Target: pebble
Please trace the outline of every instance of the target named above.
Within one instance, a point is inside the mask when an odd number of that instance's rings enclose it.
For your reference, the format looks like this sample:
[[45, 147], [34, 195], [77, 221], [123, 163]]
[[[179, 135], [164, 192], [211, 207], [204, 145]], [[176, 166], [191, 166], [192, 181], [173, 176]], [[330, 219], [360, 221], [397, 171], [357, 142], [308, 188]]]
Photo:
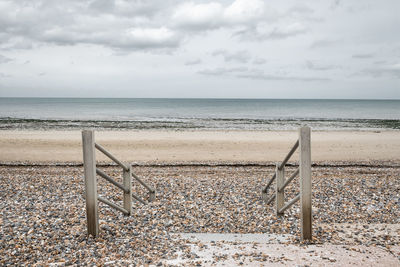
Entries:
[[[177, 258], [177, 251], [184, 251], [182, 257], [190, 258], [194, 265], [198, 265], [198, 256], [192, 253], [186, 241], [172, 238], [172, 233], [262, 233], [293, 234], [297, 237], [288, 242], [302, 245], [300, 238], [298, 202], [281, 217], [276, 217], [273, 205], [267, 207], [260, 196], [261, 189], [273, 172], [273, 167], [257, 166], [146, 166], [135, 167], [134, 172], [157, 189], [156, 201], [147, 205], [134, 202], [132, 216], [127, 216], [99, 203], [100, 233], [96, 240], [87, 236], [84, 191], [83, 168], [74, 166], [0, 166], [0, 208], [2, 216], [0, 220], [0, 265], [25, 265], [29, 263], [52, 266], [65, 265], [163, 265], [161, 260]], [[313, 216], [313, 244], [329, 243], [353, 245], [364, 244], [385, 248], [399, 243], [399, 235], [387, 225], [400, 223], [400, 189], [399, 168], [369, 166], [328, 167], [313, 167], [313, 209], [318, 210]], [[121, 191], [98, 177], [98, 193], [111, 201], [122, 204]], [[121, 169], [114, 167], [101, 167], [108, 174], [121, 180]], [[145, 189], [133, 181], [133, 192], [145, 199], [149, 199]], [[297, 183], [292, 183], [285, 192], [288, 200], [298, 193]], [[214, 262], [223, 261], [231, 254], [214, 255]], [[254, 254], [254, 260], [262, 261], [269, 259], [267, 255]], [[220, 242], [213, 242], [210, 246], [221, 246]], [[328, 257], [329, 262], [336, 261]]]

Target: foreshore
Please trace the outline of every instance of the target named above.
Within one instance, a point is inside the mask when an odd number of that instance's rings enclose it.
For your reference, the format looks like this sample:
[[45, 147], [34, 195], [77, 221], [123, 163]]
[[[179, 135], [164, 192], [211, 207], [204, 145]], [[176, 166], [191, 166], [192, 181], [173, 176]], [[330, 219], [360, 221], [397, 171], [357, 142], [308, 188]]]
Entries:
[[[164, 266], [240, 266], [284, 266], [291, 265], [358, 266], [398, 266], [400, 258], [400, 230], [399, 171], [400, 131], [361, 132], [351, 131], [312, 131], [312, 185], [313, 241], [305, 244], [300, 241], [299, 203], [288, 210], [283, 217], [276, 216], [274, 204], [268, 206], [262, 200], [260, 191], [274, 171], [274, 163], [283, 159], [299, 136], [296, 131], [96, 131], [96, 141], [121, 160], [134, 164], [133, 171], [150, 185], [156, 188], [156, 201], [145, 205], [134, 202], [132, 216], [125, 216], [99, 203], [100, 235], [96, 240], [87, 237], [82, 160], [81, 131], [21, 131], [0, 131], [0, 212], [0, 232], [2, 245], [0, 249], [0, 265], [18, 265], [35, 264], [39, 266], [90, 265], [119, 266], [135, 265]], [[122, 193], [99, 177], [98, 190], [100, 195], [116, 203], [122, 203]], [[121, 169], [110, 165], [102, 153], [96, 153], [102, 169], [121, 183]], [[288, 200], [293, 198], [299, 191], [297, 181], [284, 190]], [[133, 182], [133, 191], [147, 202], [148, 195], [141, 185]], [[293, 171], [294, 167], [287, 167], [287, 175]], [[292, 164], [298, 159], [295, 153]]]
[[[96, 141], [120, 159], [128, 162], [147, 163], [208, 162], [226, 162], [230, 163], [245, 162], [274, 162], [282, 160], [298, 138], [298, 133], [294, 131], [157, 131], [148, 130], [138, 131], [99, 131], [95, 131]], [[400, 131], [313, 131], [311, 136], [312, 162], [334, 162], [343, 161], [356, 162], [385, 161], [400, 162]], [[30, 130], [16, 131], [5, 131], [0, 131], [0, 162], [37, 162], [41, 163], [82, 162], [81, 131], [34, 131]], [[106, 157], [98, 152], [97, 157], [98, 161], [107, 161]], [[293, 160], [297, 160], [297, 154], [294, 154]]]
[[[398, 266], [400, 254], [400, 236], [399, 167], [315, 167], [312, 174], [313, 240], [308, 244], [300, 243], [299, 202], [287, 211], [283, 217], [276, 216], [274, 204], [268, 206], [262, 200], [260, 190], [274, 171], [274, 167], [252, 166], [233, 167], [229, 166], [181, 166], [159, 167], [137, 166], [132, 170], [157, 190], [156, 201], [144, 205], [135, 201], [133, 205], [133, 214], [127, 217], [99, 202], [100, 234], [96, 240], [87, 237], [83, 171], [83, 167], [31, 166], [0, 166], [0, 232], [1, 236], [0, 265], [76, 266], [137, 266], [293, 266], [297, 265], [336, 266]], [[98, 182], [98, 194], [118, 204], [122, 203], [122, 192], [99, 177]], [[132, 191], [147, 202], [148, 196], [147, 191], [134, 181]], [[121, 169], [116, 167], [100, 167], [105, 172], [121, 181]], [[297, 182], [284, 190], [289, 200], [298, 193]], [[292, 172], [294, 167], [286, 171]]]

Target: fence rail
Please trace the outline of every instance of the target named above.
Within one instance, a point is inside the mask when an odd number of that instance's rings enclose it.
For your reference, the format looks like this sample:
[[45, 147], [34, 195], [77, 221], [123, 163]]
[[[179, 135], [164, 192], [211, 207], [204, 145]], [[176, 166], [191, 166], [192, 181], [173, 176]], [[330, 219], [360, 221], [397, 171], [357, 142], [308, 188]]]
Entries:
[[[303, 127], [299, 129], [299, 138], [281, 163], [277, 163], [275, 171], [273, 175], [262, 190], [262, 197], [266, 202], [267, 206], [276, 200], [275, 204], [276, 214], [280, 216], [295, 203], [300, 200], [301, 216], [301, 238], [311, 240], [312, 236], [311, 192], [311, 143], [310, 139], [311, 131], [310, 127]], [[296, 197], [285, 203], [285, 188], [299, 175], [300, 177], [300, 192]], [[299, 167], [285, 180], [285, 166], [295, 152], [300, 147]], [[268, 198], [268, 191], [275, 180], [275, 193]]]
[[[131, 165], [123, 163], [101, 146], [95, 142], [94, 131], [86, 130], [82, 132], [82, 137], [84, 169], [85, 184], [86, 202], [87, 224], [88, 234], [96, 237], [99, 231], [98, 214], [98, 201], [99, 201], [121, 212], [125, 215], [131, 215], [132, 209], [132, 198], [143, 204], [147, 203], [132, 192], [132, 177], [134, 178], [149, 191], [149, 200], [150, 202], [155, 200], [155, 189], [148, 185], [136, 175], [132, 171]], [[104, 198], [97, 195], [97, 183], [96, 174], [103, 178], [123, 191], [123, 206], [118, 205]], [[123, 184], [118, 182], [101, 170], [96, 167], [95, 149], [97, 149], [117, 164], [122, 168]]]

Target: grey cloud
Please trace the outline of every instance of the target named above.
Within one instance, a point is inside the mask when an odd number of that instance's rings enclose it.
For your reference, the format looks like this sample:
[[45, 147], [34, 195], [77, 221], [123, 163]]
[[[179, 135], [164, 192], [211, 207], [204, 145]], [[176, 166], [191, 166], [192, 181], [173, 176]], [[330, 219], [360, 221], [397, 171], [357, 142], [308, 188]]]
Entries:
[[12, 61], [14, 60], [12, 59], [2, 55], [0, 55], [0, 64], [5, 63]]
[[321, 71], [330, 70], [338, 68], [338, 66], [332, 65], [325, 65], [320, 63], [316, 63], [311, 61], [306, 61], [306, 65], [308, 69], [312, 70], [316, 70]]
[[331, 80], [327, 78], [311, 77], [307, 77], [287, 76], [281, 76], [265, 74], [239, 74], [235, 77], [241, 78], [245, 78], [259, 80], [281, 81], [289, 81], [310, 82], [324, 82], [329, 81]]
[[163, 27], [159, 28], [133, 28], [118, 32], [113, 31], [93, 32], [81, 32], [72, 30], [70, 32], [66, 29], [58, 29], [58, 28], [44, 32], [40, 39], [43, 41], [50, 42], [62, 45], [71, 45], [79, 43], [96, 44], [110, 47], [116, 49], [139, 50], [170, 48], [174, 48], [179, 46], [181, 39], [179, 35], [167, 28]]
[[315, 11], [311, 8], [303, 4], [298, 4], [294, 6], [290, 8], [289, 7], [288, 13], [291, 14], [313, 14], [314, 12]]
[[320, 48], [322, 48], [329, 47], [334, 45], [339, 42], [337, 40], [325, 39], [319, 39], [321, 40], [317, 40], [311, 43], [310, 46], [311, 49]]
[[275, 75], [267, 74], [263, 71], [259, 69], [250, 69], [243, 67], [240, 68], [223, 68], [209, 69], [203, 70], [198, 72], [198, 74], [214, 76], [229, 76], [238, 78], [242, 78], [256, 80], [284, 81], [289, 81], [310, 82], [325, 82], [331, 80], [327, 78], [315, 77], [300, 77], [288, 75]]
[[257, 58], [253, 60], [253, 64], [258, 65], [264, 64], [268, 61], [265, 59], [261, 58]]
[[2, 73], [0, 71], [0, 77], [3, 78], [9, 78], [13, 76], [8, 74]]
[[365, 59], [371, 58], [374, 57], [374, 54], [370, 53], [365, 53], [367, 54], [356, 54], [352, 55], [352, 58]]
[[189, 66], [192, 65], [197, 65], [202, 63], [203, 62], [199, 59], [193, 59], [195, 60], [190, 60], [186, 62], [185, 61], [185, 65]]
[[379, 67], [375, 68], [368, 68], [361, 71], [355, 74], [357, 76], [361, 75], [363, 76], [367, 76], [376, 78], [385, 77], [390, 77], [399, 78], [400, 80], [400, 62], [399, 64], [389, 65]]
[[222, 68], [208, 69], [202, 70], [197, 72], [198, 74], [216, 76], [220, 76], [222, 75], [234, 73], [247, 71], [249, 69], [245, 67], [239, 67], [237, 68]]
[[97, 11], [106, 11], [108, 12], [114, 9], [115, 9], [115, 1], [113, 0], [94, 0], [96, 1], [92, 1], [89, 5], [89, 8], [93, 9]]
[[221, 28], [222, 27], [236, 27], [254, 25], [259, 21], [264, 20], [264, 2], [260, 0], [236, 0], [227, 5], [224, 5], [219, 2], [198, 3], [192, 2], [185, 2], [175, 7], [174, 11], [171, 18], [172, 24], [176, 27], [191, 31], [203, 31]]
[[88, 9], [96, 12], [108, 14], [115, 14], [125, 16], [130, 16], [134, 15], [145, 16], [151, 17], [161, 10], [168, 8], [172, 1], [164, 0], [140, 1], [118, 0], [95, 0], [88, 3]]
[[341, 0], [333, 0], [332, 5], [331, 3], [331, 8], [334, 9], [338, 8], [340, 6], [341, 2]]
[[281, 17], [286, 18], [288, 18], [298, 20], [302, 20], [312, 22], [321, 22], [325, 19], [324, 18], [317, 14], [314, 9], [313, 9], [306, 5], [299, 3], [288, 9], [288, 11]]
[[308, 29], [302, 23], [296, 23], [277, 25], [273, 26], [265, 23], [257, 25], [257, 27], [247, 28], [237, 31], [232, 36], [239, 37], [242, 41], [255, 40], [263, 41], [266, 40], [275, 40], [284, 39], [307, 33]]
[[242, 50], [234, 52], [229, 52], [225, 50], [217, 50], [212, 53], [213, 56], [221, 56], [223, 57], [225, 62], [233, 62], [246, 63], [250, 60], [251, 56], [248, 51]]
[[[21, 2], [7, 2], [0, 11], [1, 49], [31, 49], [33, 43], [51, 43], [59, 45], [92, 44], [108, 47], [115, 49], [138, 50], [174, 48], [179, 46], [182, 36], [178, 33], [160, 23], [152, 22], [145, 18], [143, 14], [123, 17], [119, 15], [124, 9], [127, 13], [129, 9], [139, 11], [145, 7], [149, 10], [156, 10], [155, 6], [142, 3], [142, 1], [103, 1], [94, 1], [90, 3], [83, 1], [54, 2], [50, 1], [32, 1], [25, 4]], [[92, 8], [108, 10], [107, 14], [100, 12], [93, 12]]]
[[380, 60], [373, 62], [373, 64], [378, 65], [382, 65], [387, 63], [387, 61], [383, 60]]

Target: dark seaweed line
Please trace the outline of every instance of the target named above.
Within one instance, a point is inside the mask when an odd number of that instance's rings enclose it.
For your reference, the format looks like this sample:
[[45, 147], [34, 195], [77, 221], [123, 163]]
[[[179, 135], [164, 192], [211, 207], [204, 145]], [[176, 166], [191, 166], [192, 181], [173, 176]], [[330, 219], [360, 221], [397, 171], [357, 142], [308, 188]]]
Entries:
[[[332, 123], [330, 126], [337, 126], [340, 128], [348, 128], [355, 127], [391, 129], [395, 130], [400, 129], [400, 120], [386, 119], [388, 120], [376, 119], [278, 119], [274, 120], [268, 119], [245, 119], [211, 118], [207, 119], [203, 118], [190, 118], [183, 121], [171, 120], [173, 121], [157, 120], [146, 121], [144, 120], [123, 120], [119, 121], [105, 120], [61, 120], [29, 119], [4, 117], [0, 119], [0, 129], [78, 129], [88, 127], [100, 129], [203, 129], [207, 128], [212, 129], [222, 129], [237, 128], [237, 125], [252, 125], [257, 128], [257, 125], [269, 125], [298, 124], [303, 122], [314, 123], [319, 123], [323, 124]], [[220, 122], [227, 123], [225, 127], [217, 124], [209, 125], [205, 122]], [[184, 118], [175, 118], [179, 120]], [[228, 126], [231, 122], [231, 127]], [[344, 123], [349, 125], [342, 125]]]
[[[206, 163], [202, 162], [196, 163], [181, 163], [136, 163], [130, 164], [134, 167], [276, 167], [276, 163], [256, 163], [252, 162], [246, 163]], [[350, 168], [357, 167], [364, 168], [362, 167], [383, 168], [400, 168], [400, 165], [396, 164], [397, 165], [379, 164], [373, 163], [369, 164], [365, 163], [353, 163], [334, 163], [330, 164], [324, 163], [313, 163], [311, 167], [320, 168]], [[0, 162], [0, 167], [83, 167], [83, 163], [30, 163], [16, 162], [12, 163], [6, 162]], [[104, 163], [100, 163], [96, 166], [107, 167], [117, 167], [117, 165], [113, 164]], [[285, 166], [292, 167], [296, 167], [299, 165], [290, 163]]]

